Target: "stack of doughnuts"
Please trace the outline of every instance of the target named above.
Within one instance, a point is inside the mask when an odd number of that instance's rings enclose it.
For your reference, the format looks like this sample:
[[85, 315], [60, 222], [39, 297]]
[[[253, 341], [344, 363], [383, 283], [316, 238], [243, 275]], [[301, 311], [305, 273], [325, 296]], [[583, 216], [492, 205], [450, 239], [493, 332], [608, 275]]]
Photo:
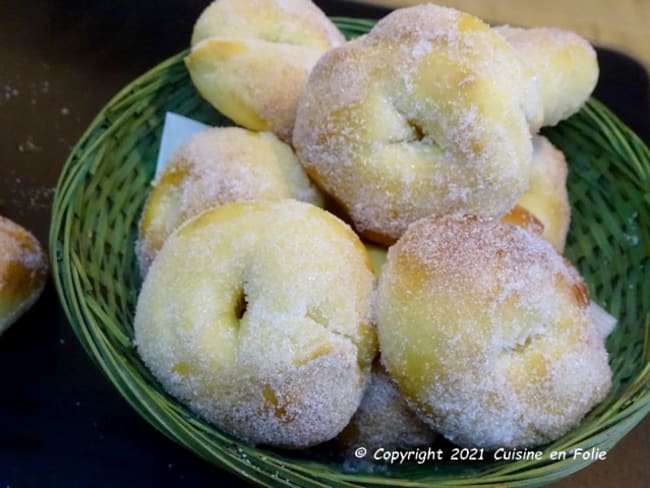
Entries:
[[144, 280], [135, 316], [135, 337], [140, 356], [165, 390], [222, 430], [247, 442], [296, 449], [334, 440], [338, 447], [403, 448], [430, 445], [438, 432], [457, 445], [488, 448], [534, 446], [559, 438], [576, 425], [609, 391], [612, 377], [604, 342], [613, 325], [610, 315], [592, 303], [579, 273], [562, 256], [570, 219], [565, 156], [537, 131], [577, 112], [593, 90], [599, 72], [592, 47], [576, 35], [553, 29], [493, 28], [469, 14], [429, 4], [395, 11], [378, 22], [367, 35], [346, 43], [333, 25], [309, 0], [217, 0], [203, 12], [196, 24], [186, 65], [200, 94], [243, 128], [213, 128], [191, 138], [174, 156], [155, 183], [144, 208], [137, 250]]

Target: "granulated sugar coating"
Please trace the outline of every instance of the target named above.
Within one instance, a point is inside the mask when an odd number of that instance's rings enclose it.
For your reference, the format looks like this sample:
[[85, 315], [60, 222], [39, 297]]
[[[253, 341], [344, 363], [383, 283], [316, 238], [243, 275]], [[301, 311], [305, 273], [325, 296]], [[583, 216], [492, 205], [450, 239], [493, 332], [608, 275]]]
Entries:
[[520, 28], [508, 26], [500, 26], [495, 28], [515, 49], [526, 63], [536, 74], [540, 84], [541, 98], [544, 109], [543, 126], [552, 126], [574, 114], [583, 106], [595, 88], [599, 74], [596, 52], [589, 42], [575, 33], [556, 28]]
[[36, 238], [25, 229], [6, 218], [0, 216], [0, 334], [5, 330], [24, 312], [37, 300], [45, 284], [47, 273], [47, 258]]
[[343, 43], [345, 39], [332, 22], [310, 0], [218, 0], [207, 7], [196, 22], [192, 37], [192, 50], [185, 60], [194, 84], [203, 97], [222, 113], [240, 125], [253, 130], [268, 130], [274, 132], [284, 141], [291, 141], [298, 100], [312, 68], [324, 52]]
[[314, 68], [299, 104], [293, 141], [299, 158], [311, 176], [348, 211], [357, 231], [370, 240], [385, 244], [393, 243], [411, 222], [428, 215], [458, 211], [489, 216], [501, 216], [509, 210], [527, 187], [532, 155], [531, 132], [539, 127], [542, 115], [537, 80], [509, 44], [480, 20], [454, 10], [432, 5], [397, 10], [381, 20], [368, 35], [326, 53]]
[[602, 333], [593, 322], [586, 288], [575, 270], [543, 239], [516, 226], [482, 218], [453, 216], [426, 218], [412, 224], [402, 238], [391, 248], [378, 285], [375, 314], [383, 362], [403, 393], [416, 407], [420, 417], [450, 440], [460, 445], [490, 448], [534, 446], [556, 439], [575, 426], [592, 407], [606, 396], [611, 384], [611, 376]]
[[176, 151], [155, 183], [145, 205], [140, 225], [139, 240], [137, 246], [137, 256], [143, 276], [167, 237], [186, 220], [211, 207], [237, 201], [295, 199], [319, 205], [323, 204], [322, 196], [309, 180], [291, 148], [280, 141], [272, 133], [255, 133], [244, 129], [232, 127], [211, 128], [194, 135]]
[[135, 336], [139, 354], [166, 390], [223, 430], [249, 442], [292, 448], [315, 445], [335, 437], [347, 424], [359, 405], [376, 351], [376, 337], [368, 316], [373, 278], [363, 245], [349, 227], [327, 212], [306, 203], [287, 200], [279, 202], [251, 202], [225, 205], [206, 212], [188, 222], [168, 239], [150, 269], [138, 300], [135, 321]]
[[435, 440], [436, 434], [425, 424], [421, 421], [409, 407], [385, 369], [377, 361], [373, 366], [370, 382], [362, 400], [361, 405], [349, 424], [339, 437], [340, 443], [353, 449], [361, 445], [372, 452], [379, 448], [390, 450], [395, 449], [408, 449], [430, 445]]

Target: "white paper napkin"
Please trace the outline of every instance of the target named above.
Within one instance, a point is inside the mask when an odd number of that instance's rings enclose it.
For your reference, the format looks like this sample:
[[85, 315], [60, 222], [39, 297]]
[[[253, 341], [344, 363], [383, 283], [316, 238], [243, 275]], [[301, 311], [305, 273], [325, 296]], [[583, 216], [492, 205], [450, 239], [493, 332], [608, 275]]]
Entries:
[[167, 112], [165, 118], [162, 136], [157, 161], [155, 178], [157, 178], [164, 168], [171, 155], [192, 135], [210, 127], [210, 126], [178, 114]]

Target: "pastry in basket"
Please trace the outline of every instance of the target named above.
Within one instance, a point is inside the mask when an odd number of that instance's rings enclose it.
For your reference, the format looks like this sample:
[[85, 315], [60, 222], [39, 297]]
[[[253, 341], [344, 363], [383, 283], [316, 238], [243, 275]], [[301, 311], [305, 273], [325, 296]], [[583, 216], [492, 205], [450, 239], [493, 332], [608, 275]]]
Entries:
[[[541, 236], [552, 244], [559, 253], [563, 253], [570, 222], [571, 209], [569, 202], [566, 183], [568, 170], [564, 154], [556, 148], [544, 136], [534, 136], [533, 141], [533, 156], [531, 176], [528, 191], [518, 200], [518, 206], [527, 210], [542, 226]], [[514, 212], [518, 211], [515, 207]]]
[[609, 392], [612, 376], [601, 330], [594, 322], [586, 286], [577, 273], [544, 239], [517, 226], [485, 218], [452, 215], [423, 219], [413, 224], [397, 243], [391, 247], [379, 281], [375, 312], [383, 363], [410, 403], [432, 428], [458, 445], [490, 448], [535, 446], [557, 439], [579, 423], [583, 416]]
[[369, 257], [373, 274], [378, 277], [380, 275], [382, 267], [385, 263], [387, 254], [387, 248], [383, 246], [376, 245], [368, 242], [363, 242]]
[[587, 100], [596, 86], [599, 70], [596, 53], [590, 43], [575, 33], [556, 28], [520, 28], [508, 26], [499, 26], [494, 29], [506, 38], [509, 43], [520, 53], [522, 58], [536, 74], [539, 80], [544, 110], [543, 126], [551, 126], [577, 112]]
[[241, 202], [216, 207], [187, 222], [168, 239], [149, 270], [137, 304], [134, 326], [138, 353], [165, 389], [205, 418], [233, 436], [255, 443], [292, 448], [311, 446], [332, 439], [343, 430], [358, 407], [367, 382], [376, 347], [375, 328], [369, 325], [369, 303], [373, 280], [364, 246], [351, 229], [336, 217], [315, 206], [291, 200], [276, 202]]
[[436, 437], [435, 433], [412, 412], [389, 375], [377, 360], [373, 365], [371, 378], [359, 408], [349, 424], [337, 439], [337, 444], [344, 447], [355, 448], [361, 446], [372, 452], [379, 448], [388, 450], [401, 449], [411, 449], [432, 444]]
[[47, 257], [36, 238], [22, 227], [8, 219], [0, 216], [0, 334], [19, 318], [39, 297], [45, 285], [47, 274]]
[[309, 0], [217, 0], [208, 6], [196, 22], [192, 38], [192, 49], [185, 61], [194, 84], [203, 97], [222, 113], [240, 125], [254, 130], [275, 132], [282, 140], [291, 141], [297, 102], [311, 69], [323, 53], [344, 42], [344, 38], [331, 21]]
[[428, 215], [459, 211], [488, 216], [502, 216], [508, 212], [527, 188], [532, 157], [531, 126], [535, 131], [541, 121], [541, 105], [536, 78], [505, 39], [479, 19], [454, 10], [430, 4], [395, 11], [380, 21], [367, 36], [330, 51], [324, 55], [313, 70], [299, 104], [293, 141], [298, 157], [314, 180], [343, 206], [358, 232], [365, 238], [383, 244], [395, 242], [411, 222]]
[[145, 205], [139, 229], [139, 240], [136, 249], [142, 276], [169, 235], [185, 221], [210, 207], [239, 200], [276, 200], [291, 198], [319, 205], [323, 203], [320, 193], [310, 182], [291, 148], [279, 140], [271, 133], [256, 133], [236, 127], [209, 128], [192, 136], [172, 155], [164, 170], [154, 183]]

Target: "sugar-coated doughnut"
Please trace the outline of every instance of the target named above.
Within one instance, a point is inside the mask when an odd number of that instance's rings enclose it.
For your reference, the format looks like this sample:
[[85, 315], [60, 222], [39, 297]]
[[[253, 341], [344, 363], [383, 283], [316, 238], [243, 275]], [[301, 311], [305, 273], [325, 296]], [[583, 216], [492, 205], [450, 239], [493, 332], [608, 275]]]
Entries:
[[291, 448], [311, 446], [336, 437], [347, 424], [360, 403], [376, 350], [375, 329], [369, 323], [369, 303], [373, 282], [366, 252], [357, 236], [345, 223], [318, 207], [291, 200], [276, 202], [241, 202], [213, 208], [188, 221], [167, 240], [146, 276], [137, 305], [134, 326], [138, 353], [167, 391], [227, 433], [251, 442]]
[[309, 180], [291, 148], [271, 133], [256, 133], [236, 127], [209, 128], [192, 136], [172, 155], [164, 170], [156, 180], [145, 204], [139, 228], [139, 238], [136, 250], [143, 277], [156, 254], [170, 234], [185, 221], [212, 206], [243, 200], [278, 200], [291, 198], [319, 205], [323, 204], [322, 196]]
[[47, 274], [47, 258], [36, 238], [25, 229], [8, 219], [0, 216], [0, 334], [19, 318], [39, 297], [45, 285]]
[[397, 449], [410, 449], [432, 444], [436, 437], [435, 433], [412, 412], [387, 372], [377, 360], [373, 365], [371, 378], [359, 408], [348, 425], [338, 438], [339, 444], [353, 448], [362, 446], [372, 452], [379, 448], [390, 450]]
[[459, 445], [490, 448], [534, 446], [556, 439], [575, 426], [594, 405], [605, 397], [611, 385], [611, 373], [601, 331], [593, 324], [587, 289], [576, 271], [542, 238], [517, 226], [489, 219], [452, 215], [423, 219], [413, 224], [391, 249], [379, 280], [375, 306], [375, 314], [383, 363], [409, 402], [432, 428]]
[[587, 100], [595, 88], [599, 74], [599, 70], [596, 53], [590, 43], [576, 33], [556, 28], [522, 28], [507, 26], [499, 26], [494, 29], [506, 38], [509, 43], [519, 52], [522, 58], [536, 74], [539, 80], [544, 110], [543, 126], [551, 126], [577, 112]]
[[503, 216], [527, 188], [532, 154], [530, 126], [536, 127], [541, 119], [539, 91], [536, 79], [509, 44], [479, 19], [452, 9], [428, 4], [394, 11], [379, 22], [368, 35], [326, 53], [314, 68], [299, 103], [293, 141], [298, 156], [312, 178], [344, 207], [361, 236], [382, 244], [391, 244], [404, 232], [408, 224], [427, 215], [459, 211], [491, 216]]
[[343, 43], [345, 39], [331, 21], [309, 0], [217, 0], [207, 7], [196, 22], [192, 38], [192, 50], [185, 60], [194, 84], [203, 97], [221, 112], [240, 125], [254, 130], [275, 132], [282, 140], [290, 141], [294, 122], [297, 102], [312, 67], [324, 52]]
[[568, 170], [566, 161], [563, 153], [550, 143], [548, 139], [542, 136], [535, 136], [533, 140], [533, 159], [529, 189], [519, 198], [518, 205], [526, 209], [542, 223], [543, 227], [542, 237], [549, 241], [558, 252], [563, 253], [570, 222], [571, 211], [566, 183]]

